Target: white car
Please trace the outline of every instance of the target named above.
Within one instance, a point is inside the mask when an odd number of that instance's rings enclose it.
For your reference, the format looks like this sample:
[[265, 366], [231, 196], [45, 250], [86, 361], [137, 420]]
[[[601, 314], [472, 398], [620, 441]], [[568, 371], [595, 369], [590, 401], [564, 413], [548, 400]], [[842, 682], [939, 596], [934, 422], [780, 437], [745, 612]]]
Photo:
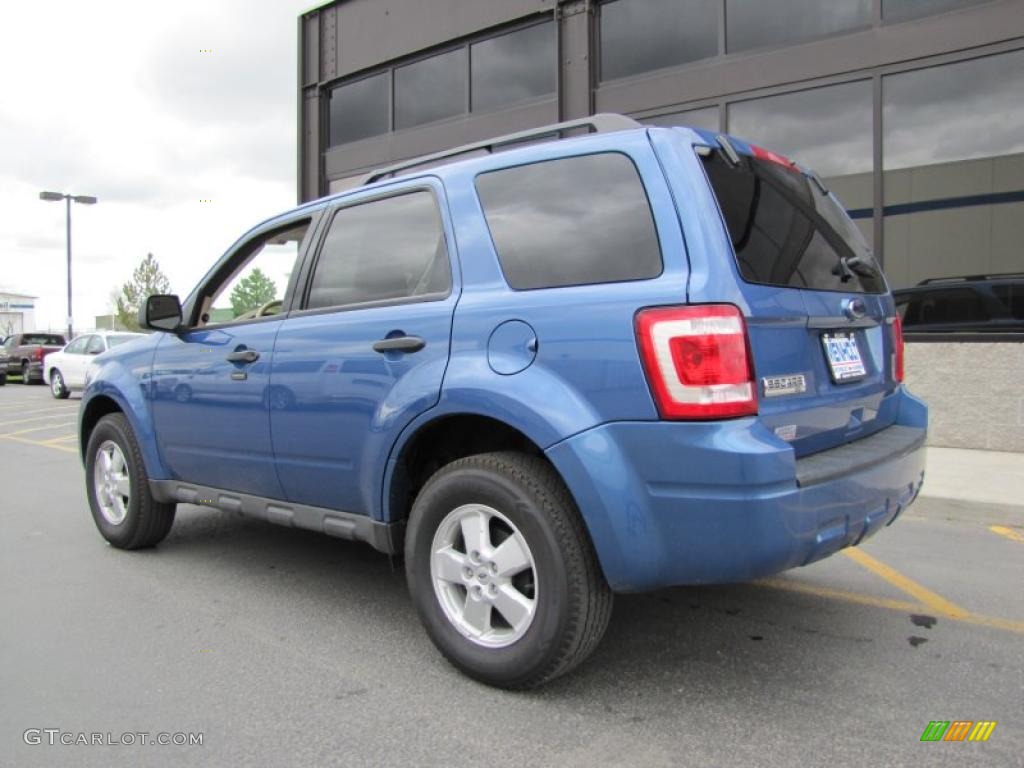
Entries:
[[145, 334], [113, 331], [98, 331], [77, 337], [61, 350], [50, 354], [45, 357], [43, 365], [43, 379], [49, 385], [52, 395], [59, 399], [67, 398], [72, 391], [84, 389], [86, 382], [86, 372], [96, 356], [115, 346], [144, 336]]

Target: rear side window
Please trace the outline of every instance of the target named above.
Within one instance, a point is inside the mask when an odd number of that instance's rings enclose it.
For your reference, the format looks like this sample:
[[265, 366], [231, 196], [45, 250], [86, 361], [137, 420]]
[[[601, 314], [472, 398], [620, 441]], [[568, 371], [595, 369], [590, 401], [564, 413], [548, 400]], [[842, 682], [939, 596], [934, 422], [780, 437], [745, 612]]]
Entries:
[[904, 328], [909, 330], [919, 326], [940, 325], [953, 325], [987, 323], [992, 319], [982, 295], [970, 287], [923, 291], [919, 294], [910, 296], [903, 314]]
[[29, 345], [58, 346], [64, 346], [65, 342], [64, 337], [59, 335], [39, 334], [25, 334], [22, 338], [22, 345]]
[[731, 164], [717, 151], [703, 158], [707, 175], [719, 203], [733, 246], [742, 277], [749, 282], [814, 290], [881, 293], [885, 291], [885, 284], [871, 251], [860, 232], [840, 206], [799, 170], [771, 160], [742, 156], [738, 165]]
[[415, 192], [359, 204], [338, 210], [334, 216], [316, 263], [306, 308], [321, 308], [393, 300], [440, 297], [449, 293], [451, 284], [450, 265], [440, 215], [433, 194], [427, 191]]
[[649, 279], [662, 273], [662, 257], [648, 198], [635, 166], [629, 158], [617, 152], [559, 159], [484, 173], [477, 178], [476, 187], [504, 275], [510, 287], [519, 290]]

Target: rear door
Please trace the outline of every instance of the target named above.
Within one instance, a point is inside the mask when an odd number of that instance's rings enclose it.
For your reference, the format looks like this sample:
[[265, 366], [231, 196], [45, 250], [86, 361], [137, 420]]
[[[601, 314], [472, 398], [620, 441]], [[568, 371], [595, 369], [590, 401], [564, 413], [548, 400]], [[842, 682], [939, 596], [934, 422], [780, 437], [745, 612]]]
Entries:
[[815, 177], [774, 153], [744, 145], [732, 160], [722, 149], [700, 149], [701, 163], [722, 214], [728, 241], [725, 254], [691, 254], [692, 259], [708, 258], [721, 276], [690, 293], [692, 302], [730, 300], [730, 295], [745, 308], [757, 379], [760, 419], [779, 436], [792, 444], [799, 457], [871, 434], [895, 421], [895, 402], [885, 400], [896, 388], [892, 364], [894, 308], [883, 277], [863, 237], [836, 200]]
[[390, 449], [399, 433], [411, 420], [437, 402], [449, 353], [452, 317], [458, 296], [458, 280], [442, 187], [434, 178], [348, 200], [326, 215], [323, 240], [310, 267], [302, 302], [283, 324], [276, 341], [269, 394], [272, 439], [278, 473], [288, 501], [361, 514], [372, 514], [378, 505], [383, 473]]

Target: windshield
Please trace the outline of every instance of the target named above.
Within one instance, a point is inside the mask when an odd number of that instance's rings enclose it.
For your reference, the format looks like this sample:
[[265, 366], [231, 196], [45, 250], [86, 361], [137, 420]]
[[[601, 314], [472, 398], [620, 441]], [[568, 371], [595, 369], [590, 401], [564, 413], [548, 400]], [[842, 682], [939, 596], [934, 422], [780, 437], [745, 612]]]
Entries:
[[741, 156], [739, 164], [732, 164], [719, 152], [713, 152], [702, 159], [707, 175], [719, 203], [733, 246], [742, 277], [749, 282], [815, 290], [882, 293], [886, 290], [879, 268], [861, 233], [834, 199], [798, 169], [772, 160]]

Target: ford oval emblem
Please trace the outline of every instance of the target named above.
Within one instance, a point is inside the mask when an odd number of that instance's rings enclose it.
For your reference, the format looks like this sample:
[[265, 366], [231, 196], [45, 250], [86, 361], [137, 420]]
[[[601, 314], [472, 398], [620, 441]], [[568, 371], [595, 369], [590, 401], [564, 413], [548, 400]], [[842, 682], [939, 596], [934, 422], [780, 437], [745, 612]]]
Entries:
[[866, 306], [864, 301], [859, 298], [847, 298], [842, 301], [841, 307], [844, 314], [849, 320], [857, 320], [865, 316], [866, 312]]

